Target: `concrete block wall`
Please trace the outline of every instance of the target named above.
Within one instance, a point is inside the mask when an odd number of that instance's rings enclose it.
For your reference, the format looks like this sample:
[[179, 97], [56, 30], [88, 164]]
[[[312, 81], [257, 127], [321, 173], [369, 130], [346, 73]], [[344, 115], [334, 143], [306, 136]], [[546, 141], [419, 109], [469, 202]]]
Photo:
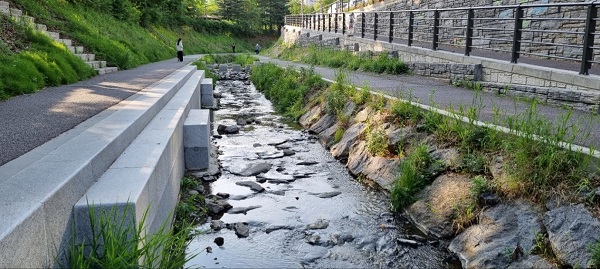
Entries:
[[[71, 242], [74, 222], [73, 207], [92, 186], [105, 174], [117, 159], [121, 159], [126, 150], [137, 138], [148, 126], [171, 100], [177, 99], [176, 95], [196, 70], [195, 66], [186, 66], [147, 88], [135, 94], [118, 104], [115, 110], [102, 112], [38, 148], [0, 167], [0, 247], [0, 268], [34, 268], [57, 267], [60, 260], [56, 260]], [[174, 168], [162, 170], [157, 165], [155, 173], [152, 166], [135, 167], [127, 170], [132, 173], [136, 168], [141, 173], [147, 173], [163, 180], [167, 178], [177, 178], [182, 173], [180, 168], [175, 168], [175, 163], [183, 163], [183, 157], [177, 157], [180, 161], [171, 163], [162, 161], [168, 159], [174, 160], [177, 149], [161, 155], [152, 155], [167, 167]], [[164, 139], [170, 148], [175, 149], [181, 138]], [[178, 184], [169, 181], [165, 188], [166, 192], [175, 193]], [[172, 120], [165, 120], [169, 126], [182, 126], [171, 116]], [[181, 115], [184, 111], [171, 109], [169, 113]], [[126, 183], [133, 184], [135, 179], [128, 174], [123, 178], [132, 179]], [[190, 102], [200, 103], [197, 94], [195, 100]], [[168, 213], [156, 211], [156, 216]], [[136, 155], [130, 155], [134, 158], [146, 160]]]
[[[370, 51], [378, 52], [393, 51], [406, 63], [426, 63], [480, 65], [481, 69], [480, 81], [501, 84], [503, 89], [507, 86], [508, 91], [517, 91], [513, 94], [522, 94], [522, 86], [535, 87], [540, 88], [533, 97], [537, 96], [539, 100], [554, 104], [566, 105], [581, 110], [600, 112], [600, 101], [595, 101], [600, 98], [600, 76], [594, 75], [579, 75], [578, 72], [548, 68], [525, 64], [513, 64], [506, 61], [470, 56], [465, 56], [461, 54], [443, 51], [436, 51], [418, 47], [372, 40], [358, 37], [317, 31], [290, 26], [285, 26], [282, 32], [282, 39], [289, 44], [296, 42], [304, 35], [312, 36], [322, 35], [323, 40], [338, 38], [340, 43], [339, 48], [358, 46], [359, 52]], [[491, 87], [489, 91], [495, 91]]]
[[74, 206], [74, 214], [76, 237], [78, 243], [89, 242], [93, 236], [89, 215], [92, 206], [96, 215], [115, 210], [120, 217], [125, 213], [130, 213], [127, 218], [137, 225], [145, 215], [146, 233], [156, 233], [163, 224], [170, 224], [179, 195], [179, 186], [185, 170], [184, 161], [184, 122], [189, 112], [199, 108], [200, 82], [204, 77], [204, 71], [195, 71], [187, 81], [156, 116], [132, 142], [121, 155]]

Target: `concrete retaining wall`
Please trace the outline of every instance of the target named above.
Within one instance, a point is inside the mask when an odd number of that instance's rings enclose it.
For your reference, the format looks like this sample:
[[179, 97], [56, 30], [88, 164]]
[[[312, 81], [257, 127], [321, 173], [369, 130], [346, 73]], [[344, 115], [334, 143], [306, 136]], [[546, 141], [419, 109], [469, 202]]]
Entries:
[[[74, 226], [73, 207], [89, 191], [100, 190], [99, 186], [91, 187], [102, 178], [123, 180], [107, 191], [97, 193], [108, 198], [123, 195], [123, 199], [131, 198], [140, 204], [151, 204], [152, 220], [149, 229], [154, 230], [167, 219], [167, 215], [172, 213], [179, 188], [179, 180], [183, 174], [181, 142], [181, 127], [183, 119], [190, 108], [199, 106], [199, 86], [191, 88], [184, 86], [192, 77], [199, 81], [204, 75], [196, 72], [196, 66], [186, 66], [162, 80], [135, 94], [115, 106], [100, 113], [67, 132], [17, 159], [0, 167], [0, 259], [0, 268], [41, 268], [58, 266], [57, 259], [71, 242]], [[151, 179], [145, 184], [135, 181], [143, 176]], [[128, 187], [143, 186], [143, 192]]]

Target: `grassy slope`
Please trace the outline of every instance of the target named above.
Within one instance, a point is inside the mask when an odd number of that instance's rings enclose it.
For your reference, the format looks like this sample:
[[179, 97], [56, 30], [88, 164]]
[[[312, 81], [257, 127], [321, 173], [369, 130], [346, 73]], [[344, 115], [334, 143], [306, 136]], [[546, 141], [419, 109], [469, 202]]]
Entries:
[[[11, 6], [20, 8], [25, 14], [36, 18], [36, 22], [46, 24], [50, 30], [60, 32], [62, 38], [71, 38], [76, 45], [83, 46], [99, 60], [106, 60], [109, 66], [116, 66], [122, 69], [129, 69], [148, 63], [176, 57], [175, 46], [177, 38], [181, 37], [184, 41], [186, 54], [230, 52], [231, 44], [236, 43], [236, 52], [253, 52], [253, 43], [227, 35], [211, 35], [197, 32], [189, 27], [170, 29], [160, 26], [151, 26], [147, 28], [120, 21], [109, 15], [80, 7], [61, 0], [32, 1], [28, 0], [11, 0]], [[71, 83], [93, 76], [94, 71], [90, 69], [79, 59], [66, 51], [65, 47], [40, 34], [20, 26], [16, 22], [5, 19], [6, 24], [11, 24], [5, 28], [20, 33], [12, 35], [24, 39], [16, 44], [26, 44], [19, 47], [9, 44], [16, 41], [0, 37], [0, 100], [4, 100], [12, 96], [35, 92], [45, 87]], [[8, 36], [2, 31], [3, 36]]]

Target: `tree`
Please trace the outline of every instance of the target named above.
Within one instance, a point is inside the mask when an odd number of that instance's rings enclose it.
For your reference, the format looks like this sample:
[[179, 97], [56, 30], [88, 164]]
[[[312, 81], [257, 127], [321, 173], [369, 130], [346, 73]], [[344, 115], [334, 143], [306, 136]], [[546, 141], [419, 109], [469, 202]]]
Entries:
[[265, 16], [264, 19], [264, 24], [269, 30], [273, 30], [273, 27], [277, 27], [280, 32], [282, 26], [284, 25], [284, 21], [285, 15], [289, 14], [287, 4], [285, 1], [277, 0], [258, 0], [258, 4], [262, 7]]

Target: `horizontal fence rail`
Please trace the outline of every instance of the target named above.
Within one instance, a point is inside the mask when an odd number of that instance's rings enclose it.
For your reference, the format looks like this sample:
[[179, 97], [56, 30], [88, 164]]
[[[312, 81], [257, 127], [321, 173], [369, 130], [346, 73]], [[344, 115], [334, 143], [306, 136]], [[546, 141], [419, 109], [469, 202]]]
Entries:
[[597, 28], [599, 2], [580, 2], [576, 3], [562, 3], [494, 6], [438, 9], [403, 10], [390, 11], [321, 13], [285, 16], [285, 24], [323, 32], [338, 33], [379, 41], [425, 47], [435, 50], [441, 49], [460, 52], [469, 57], [474, 50], [497, 52], [509, 55], [511, 62], [516, 63], [523, 56], [570, 61], [580, 63], [579, 74], [588, 75], [592, 66], [600, 63], [597, 59], [600, 55], [600, 45], [594, 40], [600, 33]]

